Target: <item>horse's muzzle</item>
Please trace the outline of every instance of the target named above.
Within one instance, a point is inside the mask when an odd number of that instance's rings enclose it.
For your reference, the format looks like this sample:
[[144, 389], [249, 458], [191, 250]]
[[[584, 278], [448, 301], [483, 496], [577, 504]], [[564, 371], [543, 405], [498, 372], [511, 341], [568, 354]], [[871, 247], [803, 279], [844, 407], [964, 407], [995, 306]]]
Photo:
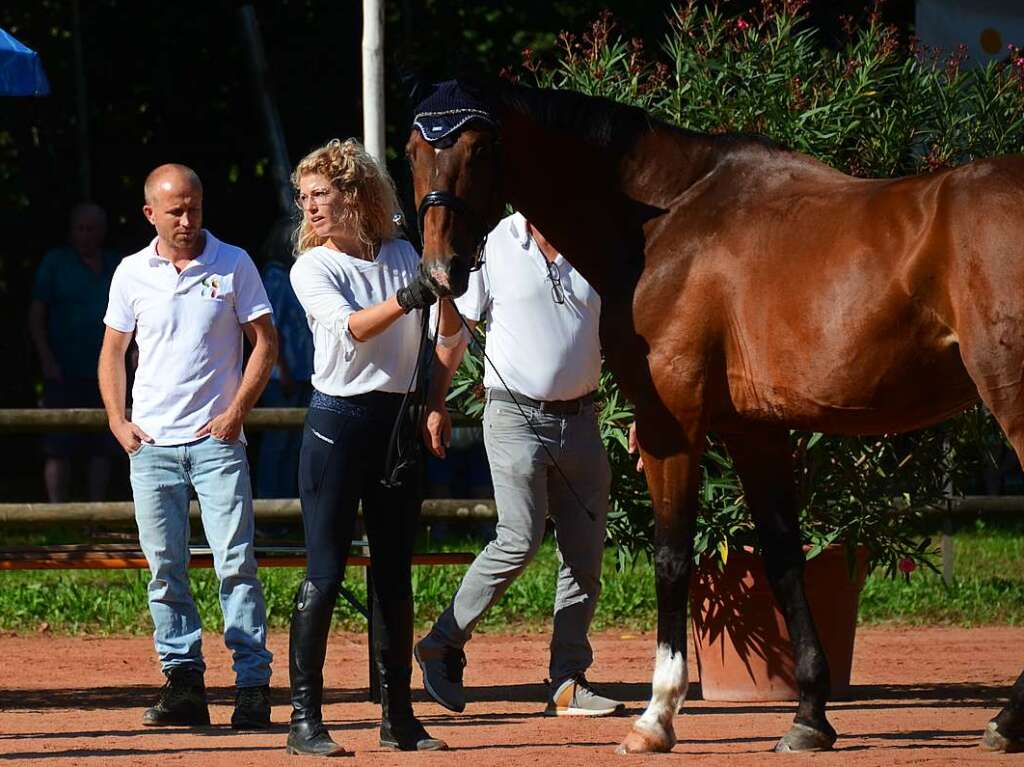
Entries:
[[423, 272], [427, 277], [431, 285], [439, 296], [444, 296], [448, 294], [450, 290], [450, 279], [448, 266], [436, 260], [428, 266], [423, 266]]
[[468, 287], [469, 270], [463, 266], [458, 258], [453, 258], [446, 264], [439, 260], [435, 260], [429, 264], [422, 264], [421, 270], [428, 280], [435, 293], [440, 297], [458, 297], [464, 294]]

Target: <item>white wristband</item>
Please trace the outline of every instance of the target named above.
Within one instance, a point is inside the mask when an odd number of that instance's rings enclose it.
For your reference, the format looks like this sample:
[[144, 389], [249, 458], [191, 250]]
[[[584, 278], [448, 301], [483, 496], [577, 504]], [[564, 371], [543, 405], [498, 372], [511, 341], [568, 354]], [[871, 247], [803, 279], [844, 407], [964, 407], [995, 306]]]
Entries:
[[437, 339], [438, 345], [444, 348], [453, 348], [459, 345], [466, 336], [465, 330], [462, 327], [455, 335], [449, 336], [439, 335]]

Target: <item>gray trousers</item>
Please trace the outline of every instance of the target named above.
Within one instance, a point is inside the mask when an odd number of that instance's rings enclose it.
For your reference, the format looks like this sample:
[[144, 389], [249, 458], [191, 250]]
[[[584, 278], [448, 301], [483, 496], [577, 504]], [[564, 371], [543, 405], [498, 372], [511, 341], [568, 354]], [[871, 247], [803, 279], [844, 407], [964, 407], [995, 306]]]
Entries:
[[601, 564], [608, 508], [611, 473], [592, 405], [584, 406], [577, 415], [556, 416], [531, 407], [523, 407], [544, 443], [594, 517], [592, 521], [561, 477], [515, 404], [488, 400], [484, 415], [484, 436], [493, 482], [498, 517], [495, 540], [491, 541], [472, 563], [449, 607], [438, 619], [431, 632], [437, 639], [460, 648], [468, 641], [477, 622], [490, 607], [496, 603], [537, 552], [544, 535], [547, 515], [553, 519], [559, 558], [549, 673], [555, 683], [586, 670], [594, 659], [587, 635], [600, 591]]

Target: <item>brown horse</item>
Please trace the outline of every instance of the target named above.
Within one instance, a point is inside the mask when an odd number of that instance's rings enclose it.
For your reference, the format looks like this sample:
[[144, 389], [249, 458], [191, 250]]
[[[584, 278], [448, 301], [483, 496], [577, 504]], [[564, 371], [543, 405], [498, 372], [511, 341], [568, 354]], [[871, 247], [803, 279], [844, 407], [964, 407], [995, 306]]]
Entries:
[[[836, 736], [824, 713], [829, 693], [829, 671], [806, 600], [788, 432], [792, 428], [853, 435], [903, 432], [939, 422], [981, 398], [995, 416], [1021, 458], [1024, 444], [1024, 156], [991, 159], [924, 176], [887, 180], [856, 179], [761, 137], [697, 134], [659, 122], [638, 109], [570, 92], [537, 90], [496, 82], [459, 84], [485, 104], [493, 124], [472, 120], [444, 146], [430, 145], [415, 128], [407, 145], [423, 233], [423, 266], [440, 295], [463, 293], [479, 239], [497, 223], [507, 202], [529, 218], [602, 295], [602, 345], [610, 368], [636, 408], [637, 431], [656, 518], [655, 566], [658, 613], [657, 649], [651, 702], [618, 749], [622, 752], [668, 751], [675, 741], [673, 718], [687, 690], [685, 624], [702, 448], [709, 429], [723, 436], [740, 475], [774, 591], [793, 640], [800, 697], [794, 724], [776, 750], [830, 749]], [[983, 746], [1004, 751], [1024, 746], [1024, 673], [1014, 684], [1010, 701], [985, 729]]]

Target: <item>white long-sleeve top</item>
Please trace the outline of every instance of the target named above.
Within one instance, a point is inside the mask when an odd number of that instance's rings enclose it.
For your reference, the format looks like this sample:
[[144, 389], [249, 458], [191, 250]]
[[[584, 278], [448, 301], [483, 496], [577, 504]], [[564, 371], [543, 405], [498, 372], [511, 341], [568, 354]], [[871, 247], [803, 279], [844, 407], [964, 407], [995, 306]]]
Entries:
[[[407, 241], [395, 239], [383, 242], [375, 260], [368, 261], [322, 246], [311, 248], [300, 255], [291, 269], [290, 278], [295, 294], [304, 308], [314, 341], [314, 362], [311, 382], [314, 388], [328, 395], [349, 396], [375, 391], [406, 393], [416, 374], [418, 349], [421, 324], [421, 310], [415, 310], [401, 317], [380, 334], [361, 342], [354, 339], [349, 329], [349, 318], [353, 313], [382, 302], [413, 281], [417, 276], [420, 259], [414, 248]], [[460, 340], [458, 335], [439, 339], [443, 345], [452, 345]]]

